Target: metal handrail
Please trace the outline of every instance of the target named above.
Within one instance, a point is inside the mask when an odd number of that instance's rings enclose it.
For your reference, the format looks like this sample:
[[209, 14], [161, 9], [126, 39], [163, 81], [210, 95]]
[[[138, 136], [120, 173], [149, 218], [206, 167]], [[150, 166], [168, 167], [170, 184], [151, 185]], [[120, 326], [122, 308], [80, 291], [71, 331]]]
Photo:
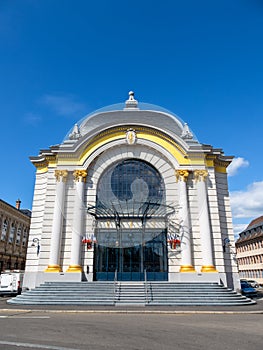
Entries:
[[145, 290], [145, 303], [147, 304], [149, 303], [148, 298], [148, 291], [147, 276], [147, 272], [145, 268], [144, 270], [144, 274]]
[[115, 303], [117, 295], [117, 269], [115, 270], [114, 281], [114, 303]]

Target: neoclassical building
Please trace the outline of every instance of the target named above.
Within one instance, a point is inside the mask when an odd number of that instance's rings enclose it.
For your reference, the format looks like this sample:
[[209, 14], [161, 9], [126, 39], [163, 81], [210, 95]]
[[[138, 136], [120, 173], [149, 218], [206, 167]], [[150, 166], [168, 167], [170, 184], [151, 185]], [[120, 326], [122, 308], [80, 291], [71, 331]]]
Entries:
[[[230, 251], [226, 247], [226, 242], [234, 244], [227, 178], [227, 167], [233, 158], [225, 156], [221, 149], [199, 143], [187, 124], [172, 113], [160, 107], [138, 102], [130, 91], [128, 101], [98, 110], [85, 117], [73, 127], [61, 144], [40, 151], [38, 156], [29, 158], [36, 168], [36, 178], [24, 286], [32, 288], [45, 281], [110, 281], [116, 279], [120, 281], [142, 281], [146, 278], [153, 281], [216, 281], [235, 289], [239, 287], [237, 266]], [[30, 244], [38, 241], [38, 249]]]
[[12, 205], [0, 199], [0, 226], [1, 230], [0, 235], [0, 272], [4, 272], [8, 270], [24, 270], [25, 268], [26, 253], [27, 249], [29, 232], [30, 223], [31, 211], [26, 209], [20, 209], [21, 200], [20, 202], [19, 198], [16, 202], [16, 206], [12, 206]]
[[259, 284], [263, 284], [263, 215], [250, 222], [246, 229], [241, 232], [238, 239], [235, 244], [236, 248], [236, 257], [238, 262], [239, 272], [241, 278], [250, 279], [255, 279]]

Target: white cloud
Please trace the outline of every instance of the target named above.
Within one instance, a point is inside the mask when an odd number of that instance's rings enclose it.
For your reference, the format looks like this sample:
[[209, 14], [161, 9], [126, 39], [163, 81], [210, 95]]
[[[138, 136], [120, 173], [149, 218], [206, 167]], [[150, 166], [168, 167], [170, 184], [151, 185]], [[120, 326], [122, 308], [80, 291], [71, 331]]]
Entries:
[[40, 100], [40, 102], [44, 104], [50, 108], [57, 114], [63, 116], [70, 116], [82, 113], [84, 113], [84, 112], [86, 108], [84, 104], [76, 101], [76, 98], [72, 95], [64, 95], [57, 96], [59, 95], [55, 95], [45, 94]]
[[231, 164], [229, 165], [228, 170], [228, 174], [229, 176], [233, 176], [236, 175], [239, 169], [242, 168], [249, 166], [249, 162], [243, 158], [241, 157], [236, 157], [238, 158], [234, 158]]
[[231, 204], [233, 217], [234, 219], [243, 218], [253, 219], [263, 214], [263, 181], [255, 182], [251, 184], [243, 191], [234, 191], [230, 193], [230, 202]]
[[42, 120], [42, 117], [37, 114], [35, 114], [30, 112], [25, 115], [24, 120], [26, 123], [34, 126], [39, 124]]

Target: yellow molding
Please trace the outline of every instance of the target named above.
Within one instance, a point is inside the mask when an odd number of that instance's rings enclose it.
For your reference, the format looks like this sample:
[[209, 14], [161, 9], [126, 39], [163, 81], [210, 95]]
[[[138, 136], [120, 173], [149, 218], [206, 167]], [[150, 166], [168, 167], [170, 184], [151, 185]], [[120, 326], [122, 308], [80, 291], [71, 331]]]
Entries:
[[122, 132], [117, 132], [116, 134], [112, 135], [107, 135], [103, 137], [102, 137], [97, 141], [94, 142], [85, 149], [81, 156], [81, 157], [77, 163], [78, 165], [82, 165], [85, 161], [92, 153], [105, 144], [119, 139], [124, 139], [126, 138], [126, 134]]
[[204, 265], [203, 267], [202, 265], [201, 272], [206, 273], [211, 273], [218, 272], [214, 266], [212, 265]]
[[82, 266], [78, 265], [70, 265], [66, 271], [68, 273], [72, 273], [81, 272], [83, 271]]
[[[79, 156], [74, 154], [68, 154], [58, 155], [58, 157], [49, 157], [46, 167], [50, 167], [54, 168], [58, 165], [67, 165], [82, 166], [88, 157], [98, 149], [108, 143], [118, 140], [125, 140], [128, 126], [121, 126], [123, 127], [118, 127], [107, 130], [99, 134], [89, 142]], [[205, 165], [205, 157], [201, 154], [189, 156], [185, 150], [174, 140], [169, 136], [161, 132], [161, 131], [150, 128], [133, 126], [136, 132], [137, 139], [147, 140], [159, 145], [165, 149], [178, 161], [179, 165]]]
[[51, 264], [52, 265], [48, 265], [48, 266], [44, 271], [44, 272], [49, 273], [53, 273], [62, 272], [62, 270], [60, 266], [59, 265], [55, 265]]
[[180, 268], [180, 272], [183, 273], [192, 273], [196, 272], [195, 268], [191, 265], [182, 265]]
[[221, 173], [227, 173], [226, 167], [219, 166], [215, 166], [215, 171]]
[[206, 159], [205, 161], [205, 165], [208, 167], [214, 167], [214, 160], [212, 159]]
[[46, 166], [42, 166], [44, 167], [37, 167], [36, 173], [38, 174], [42, 174], [47, 172], [48, 171], [48, 167]]
[[176, 158], [176, 159], [180, 165], [187, 165], [191, 164], [189, 159], [187, 158], [185, 158], [185, 156], [175, 145], [163, 138], [158, 135], [153, 135], [146, 133], [139, 133], [137, 136], [138, 139], [143, 139], [148, 140], [160, 145]]

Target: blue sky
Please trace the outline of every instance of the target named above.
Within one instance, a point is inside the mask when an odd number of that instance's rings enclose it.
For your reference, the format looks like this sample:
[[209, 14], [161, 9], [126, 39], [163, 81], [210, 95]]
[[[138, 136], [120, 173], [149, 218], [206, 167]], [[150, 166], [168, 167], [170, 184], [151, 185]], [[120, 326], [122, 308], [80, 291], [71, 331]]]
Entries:
[[39, 150], [61, 142], [71, 127], [86, 114], [103, 106], [125, 101], [129, 90], [134, 90], [138, 100], [159, 105], [172, 111], [186, 121], [197, 136], [200, 142], [223, 148], [225, 154], [235, 156], [229, 179], [235, 229], [240, 229], [253, 218], [263, 214], [263, 176], [262, 147], [263, 115], [263, 1], [257, 0], [187, 0], [141, 1], [29, 0], [0, 0], [0, 86], [1, 146], [0, 198], [13, 205], [19, 196], [23, 208], [31, 208], [32, 203], [35, 169], [27, 157], [39, 154]]

